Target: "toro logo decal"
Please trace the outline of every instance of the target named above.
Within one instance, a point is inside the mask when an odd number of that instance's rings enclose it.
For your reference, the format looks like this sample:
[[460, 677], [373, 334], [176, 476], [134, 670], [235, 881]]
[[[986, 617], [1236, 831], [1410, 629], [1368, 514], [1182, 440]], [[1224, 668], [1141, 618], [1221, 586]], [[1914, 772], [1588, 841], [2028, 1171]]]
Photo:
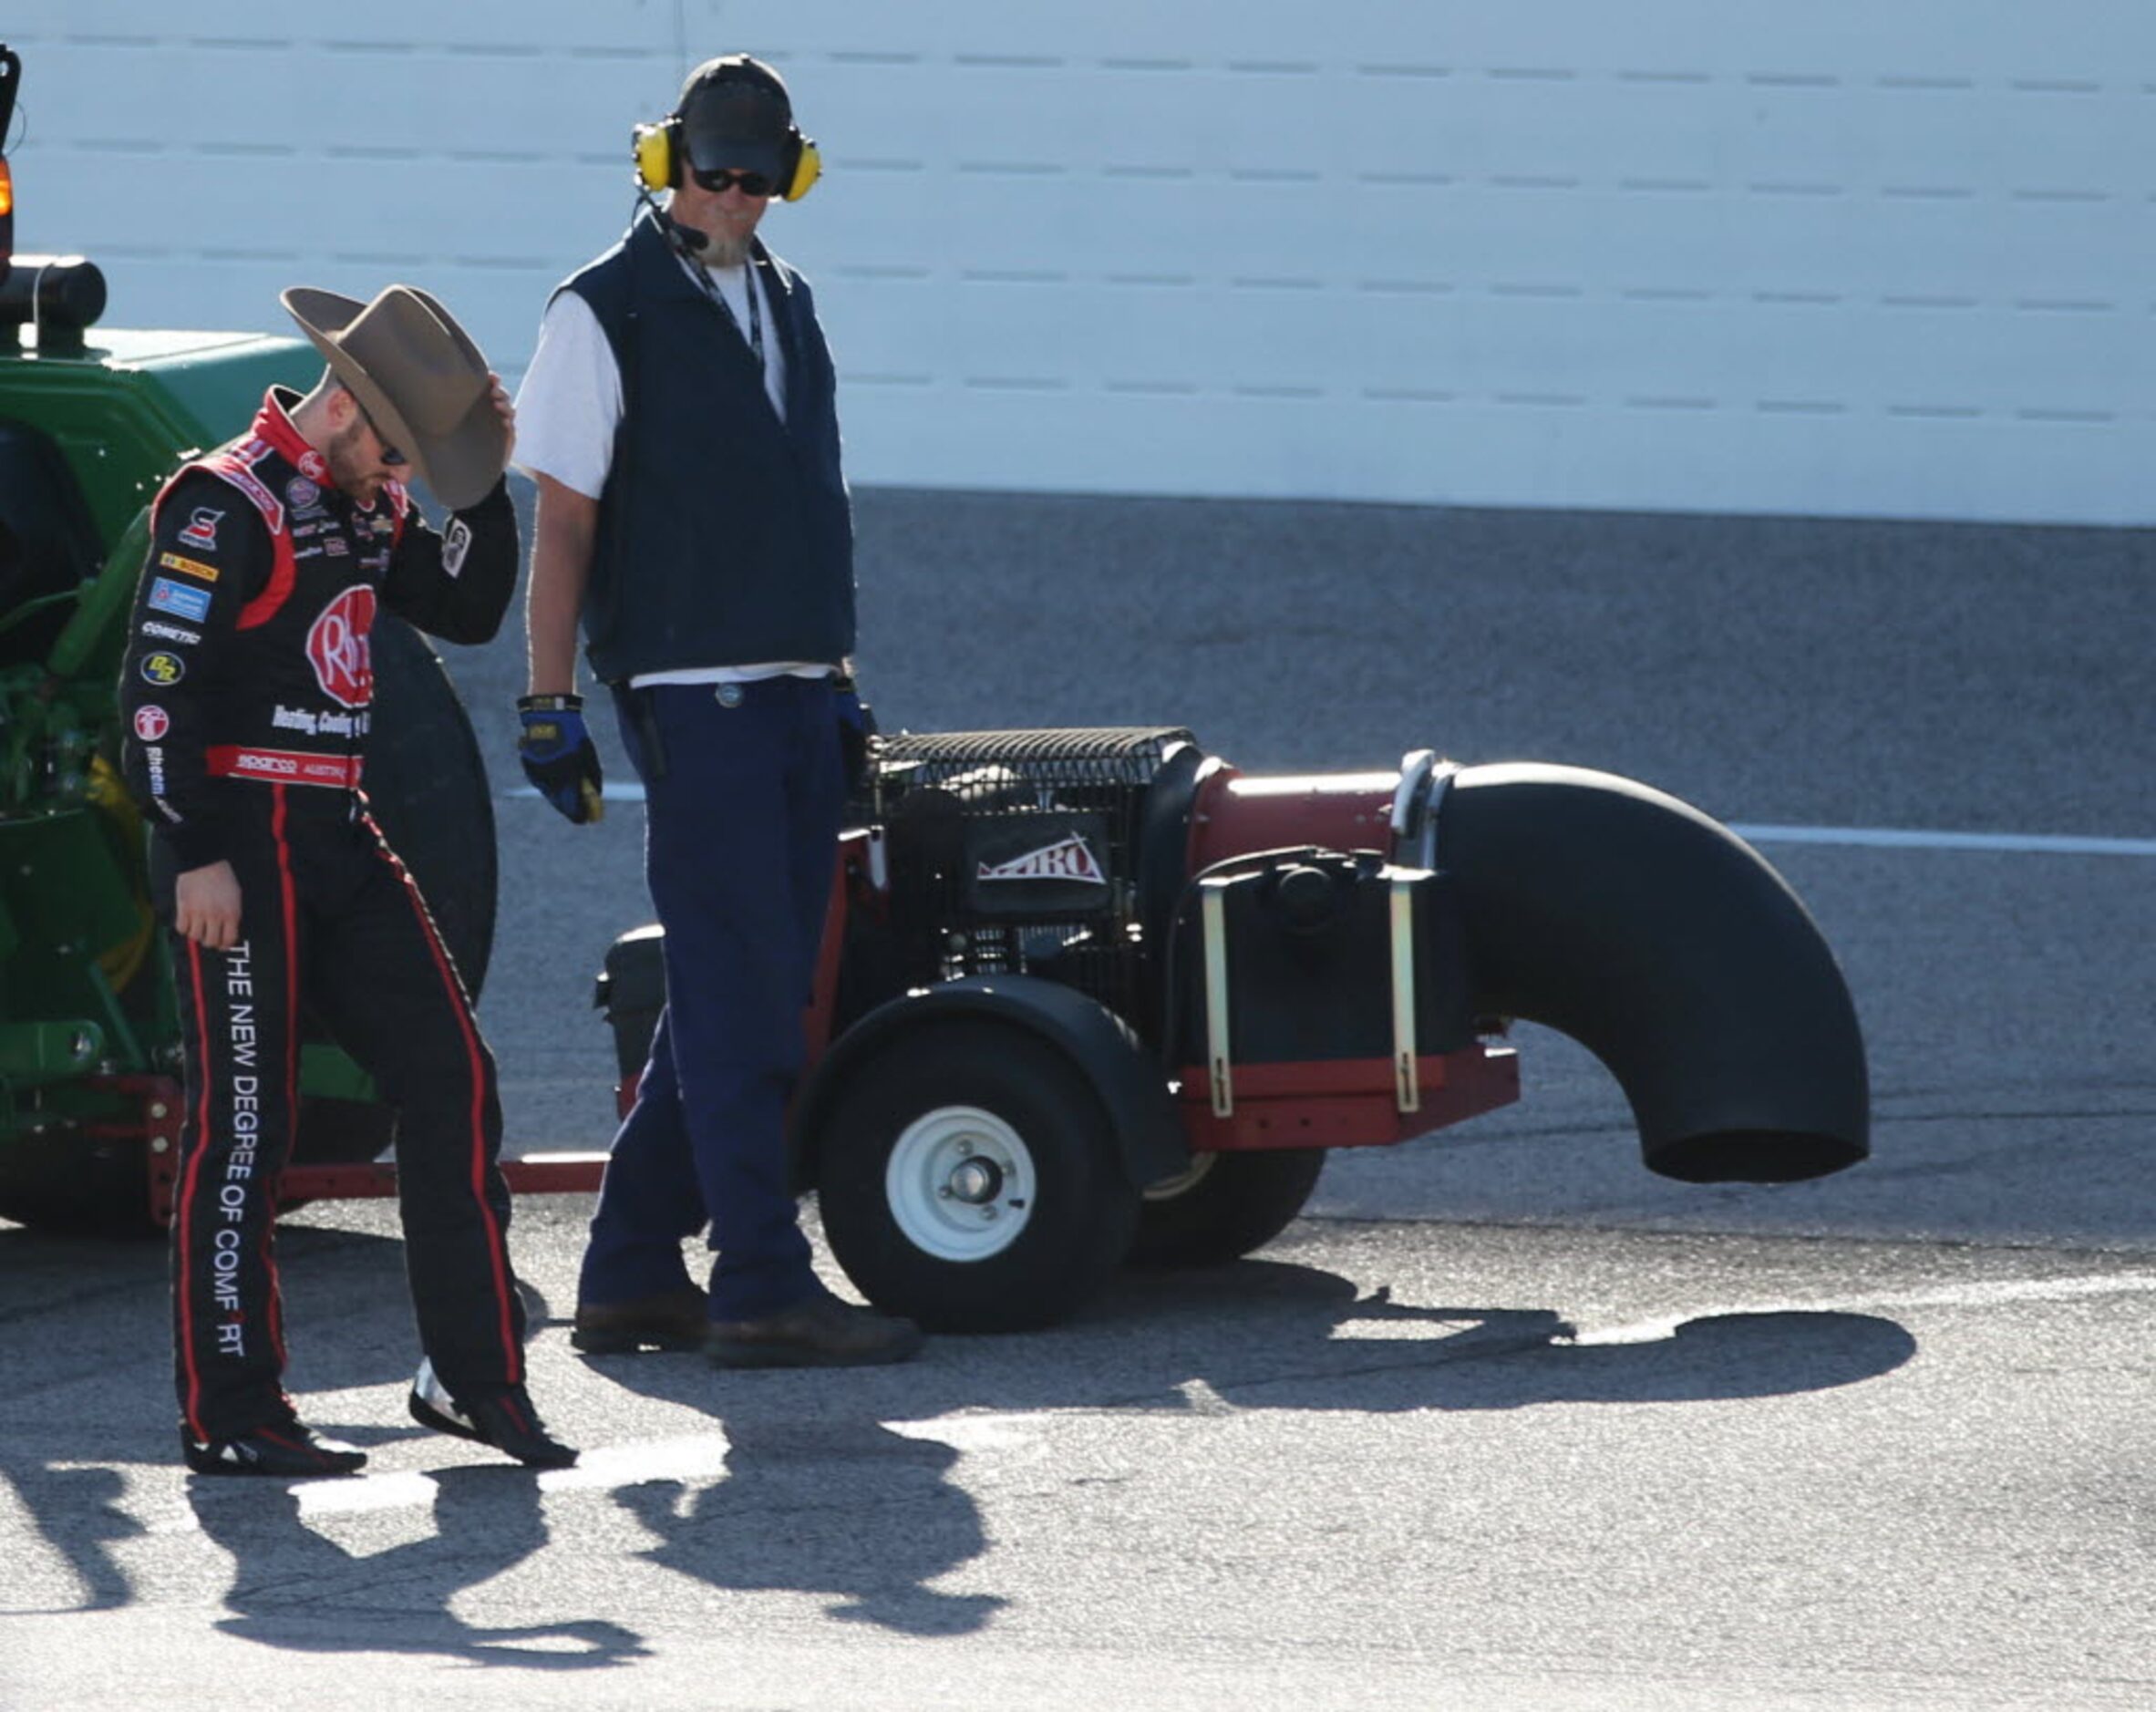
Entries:
[[978, 882], [1057, 880], [1107, 885], [1107, 880], [1088, 844], [1074, 833], [1056, 842], [1021, 855], [993, 864], [984, 861], [977, 866], [976, 878]]
[[372, 586], [356, 583], [340, 593], [318, 616], [308, 633], [306, 651], [323, 691], [344, 707], [359, 707], [371, 704], [373, 684], [370, 652], [370, 634], [377, 610], [377, 595]]
[[133, 729], [137, 737], [146, 743], [159, 742], [170, 729], [171, 722], [169, 714], [160, 705], [147, 704], [137, 709], [133, 718]]

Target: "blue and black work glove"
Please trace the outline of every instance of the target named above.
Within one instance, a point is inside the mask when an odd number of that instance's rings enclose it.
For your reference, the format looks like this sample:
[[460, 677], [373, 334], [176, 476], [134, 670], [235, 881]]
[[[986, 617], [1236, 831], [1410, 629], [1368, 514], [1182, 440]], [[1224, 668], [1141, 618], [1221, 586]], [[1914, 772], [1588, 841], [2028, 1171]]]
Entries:
[[518, 748], [520, 759], [529, 780], [553, 807], [573, 823], [598, 822], [603, 817], [603, 778], [598, 756], [583, 719], [582, 697], [573, 694], [521, 696], [516, 704], [522, 727]]
[[872, 776], [872, 741], [879, 730], [872, 710], [861, 698], [851, 675], [841, 675], [832, 680], [837, 705], [841, 753], [849, 797], [859, 799], [866, 797]]

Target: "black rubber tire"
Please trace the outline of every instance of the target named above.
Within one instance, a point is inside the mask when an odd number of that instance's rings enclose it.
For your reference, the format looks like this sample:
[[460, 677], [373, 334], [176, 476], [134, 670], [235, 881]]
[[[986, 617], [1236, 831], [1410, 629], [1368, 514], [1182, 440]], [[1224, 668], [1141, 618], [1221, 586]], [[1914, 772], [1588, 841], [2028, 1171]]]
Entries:
[[366, 1163], [383, 1155], [395, 1140], [396, 1115], [391, 1108], [376, 1100], [357, 1100], [339, 1097], [302, 1094], [294, 1140], [294, 1164], [330, 1165]]
[[[818, 1191], [825, 1235], [840, 1265], [873, 1305], [939, 1332], [987, 1333], [1037, 1329], [1065, 1319], [1095, 1294], [1125, 1257], [1138, 1222], [1139, 1195], [1124, 1173], [1107, 1107], [1072, 1060], [1021, 1027], [965, 1016], [923, 1024], [853, 1068], [830, 1110], [820, 1141]], [[1037, 1186], [1021, 1232], [1007, 1248], [978, 1261], [948, 1260], [916, 1245], [902, 1228], [886, 1191], [886, 1167], [908, 1126], [934, 1110], [977, 1107], [1011, 1127], [1030, 1154]]]
[[53, 1235], [129, 1240], [154, 1237], [163, 1229], [151, 1218], [146, 1144], [139, 1140], [84, 1138], [69, 1125], [59, 1124], [39, 1134], [0, 1140], [0, 1216]]
[[492, 799], [484, 758], [469, 718], [441, 662], [423, 637], [404, 622], [386, 614], [377, 618], [370, 641], [377, 697], [366, 754], [366, 792], [377, 821], [414, 877], [471, 996], [477, 1001], [488, 970], [496, 924], [498, 851]]
[[1146, 1192], [1128, 1263], [1137, 1267], [1175, 1267], [1222, 1264], [1243, 1257], [1275, 1238], [1297, 1217], [1319, 1180], [1327, 1154], [1325, 1149], [1287, 1149], [1195, 1154], [1192, 1172]]
[[[465, 709], [432, 647], [407, 624], [384, 614], [370, 638], [377, 701], [367, 752], [366, 793], [377, 821], [415, 877], [469, 990], [476, 999], [490, 961], [495, 923], [497, 851], [491, 797], [482, 754]], [[0, 1138], [0, 1217], [51, 1232], [118, 1238], [155, 1235], [160, 1228], [150, 1216], [145, 1145], [138, 1140], [88, 1140], [65, 1126], [39, 1137]], [[394, 1113], [374, 1103], [305, 1095], [294, 1140], [295, 1163], [360, 1164], [380, 1156], [394, 1138]]]
[[[85, 1138], [71, 1126], [58, 1123], [41, 1135], [0, 1142], [0, 1217], [51, 1234], [126, 1241], [158, 1237], [165, 1228], [151, 1217], [146, 1144], [139, 1140]], [[395, 1138], [395, 1113], [378, 1102], [303, 1095], [294, 1146], [296, 1160], [312, 1164], [362, 1164], [381, 1156]], [[282, 1212], [307, 1203], [295, 1201], [283, 1203]]]

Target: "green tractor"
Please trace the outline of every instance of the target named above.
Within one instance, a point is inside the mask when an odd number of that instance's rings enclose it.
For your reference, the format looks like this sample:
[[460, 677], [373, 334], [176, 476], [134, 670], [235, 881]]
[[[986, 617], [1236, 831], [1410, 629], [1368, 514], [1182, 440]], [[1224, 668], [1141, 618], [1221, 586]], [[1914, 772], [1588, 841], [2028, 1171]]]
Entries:
[[[0, 44], [0, 1218], [59, 1232], [113, 1234], [155, 1232], [164, 1222], [180, 1122], [180, 1042], [168, 955], [148, 899], [145, 832], [119, 779], [117, 683], [147, 536], [149, 502], [182, 459], [242, 428], [271, 383], [310, 387], [321, 364], [304, 340], [227, 333], [102, 329], [104, 277], [84, 258], [13, 254], [14, 187], [4, 152], [21, 74], [20, 57]], [[439, 661], [414, 630], [386, 617], [373, 637], [377, 703], [368, 768], [368, 799], [423, 886], [466, 979], [477, 993], [492, 944], [496, 883], [493, 817], [480, 746]], [[302, 1050], [302, 1109], [287, 1195], [371, 1191], [364, 1167], [391, 1142], [394, 1120], [356, 1067], [323, 1037]]]

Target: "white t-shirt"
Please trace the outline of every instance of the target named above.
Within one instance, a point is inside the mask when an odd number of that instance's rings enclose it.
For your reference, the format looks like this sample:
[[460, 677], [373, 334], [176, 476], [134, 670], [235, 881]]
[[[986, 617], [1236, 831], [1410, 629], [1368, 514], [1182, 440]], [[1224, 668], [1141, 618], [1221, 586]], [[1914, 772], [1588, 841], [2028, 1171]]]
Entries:
[[[543, 474], [588, 498], [597, 499], [603, 490], [624, 406], [620, 372], [611, 345], [590, 304], [574, 291], [558, 293], [544, 314], [536, 348], [517, 395], [515, 466], [534, 477]], [[785, 360], [767, 294], [753, 267], [708, 269], [745, 342], [752, 322], [748, 294], [753, 289], [763, 332], [765, 388], [775, 410], [784, 420]], [[632, 685], [747, 681], [789, 674], [807, 676], [827, 676], [835, 664], [789, 661], [660, 672], [634, 676]], [[693, 282], [700, 270], [684, 258], [681, 264]]]

